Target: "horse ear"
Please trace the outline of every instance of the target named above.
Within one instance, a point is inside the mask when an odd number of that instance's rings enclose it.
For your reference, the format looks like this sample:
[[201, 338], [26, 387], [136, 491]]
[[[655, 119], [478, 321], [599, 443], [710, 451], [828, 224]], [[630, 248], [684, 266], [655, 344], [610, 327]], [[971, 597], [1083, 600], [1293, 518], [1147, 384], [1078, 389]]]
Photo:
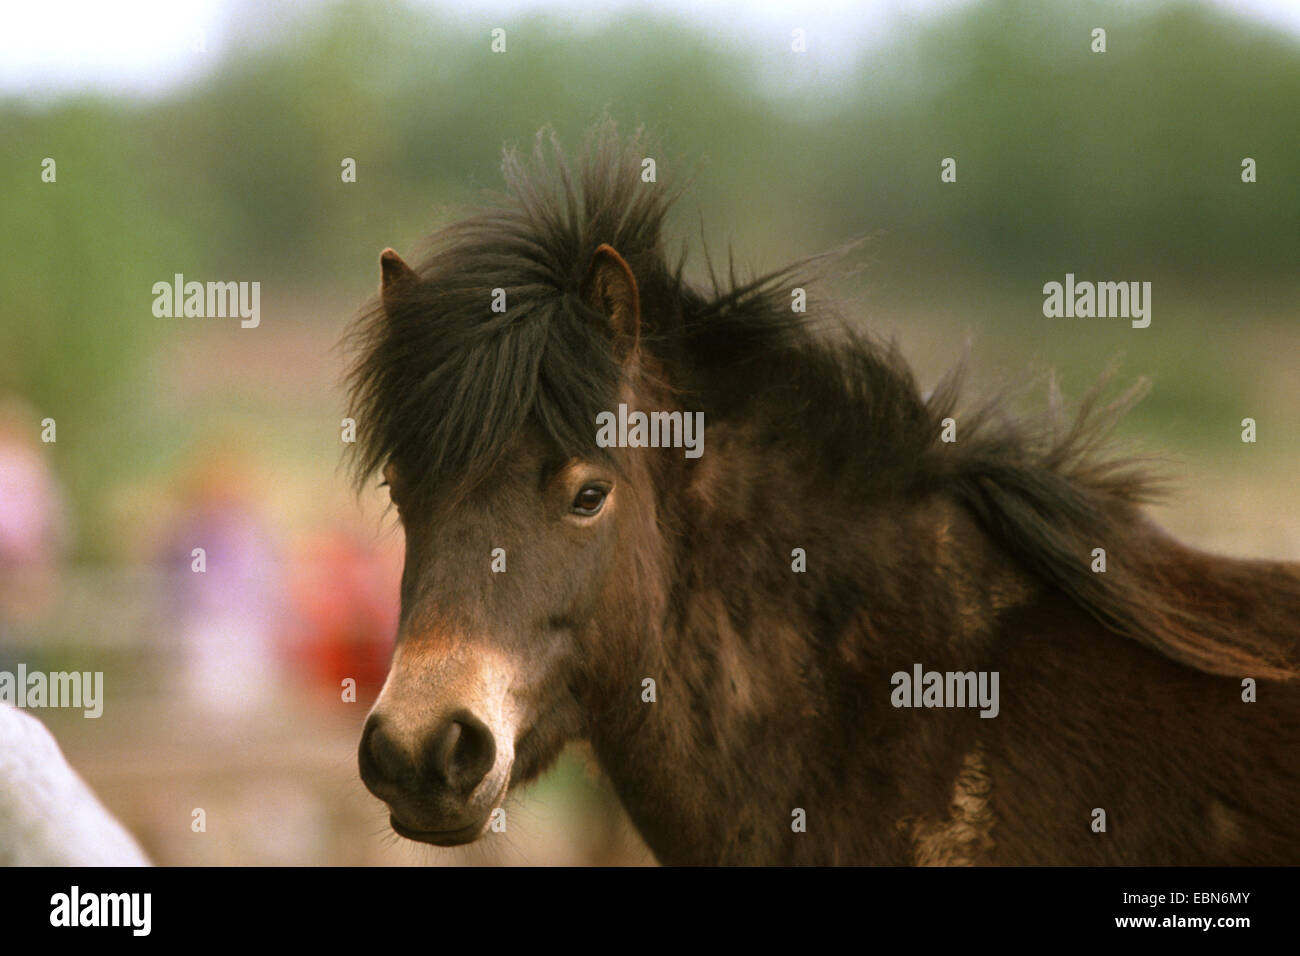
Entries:
[[390, 311], [402, 292], [408, 289], [418, 281], [418, 274], [391, 248], [387, 248], [382, 251], [380, 256], [381, 274], [380, 296], [386, 310]]
[[581, 300], [590, 308], [607, 318], [614, 338], [617, 351], [624, 359], [636, 350], [640, 329], [640, 302], [636, 279], [626, 261], [609, 244], [601, 244], [596, 250], [580, 289]]

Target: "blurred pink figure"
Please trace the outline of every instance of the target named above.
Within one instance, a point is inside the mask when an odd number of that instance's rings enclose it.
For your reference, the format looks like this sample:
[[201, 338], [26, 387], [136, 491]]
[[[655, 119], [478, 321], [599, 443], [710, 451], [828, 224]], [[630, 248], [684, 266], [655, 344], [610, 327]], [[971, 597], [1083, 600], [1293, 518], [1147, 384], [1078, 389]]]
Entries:
[[[9, 645], [11, 654], [22, 633], [43, 616], [54, 599], [59, 567], [67, 550], [69, 523], [64, 497], [50, 467], [45, 447], [40, 440], [40, 416], [19, 398], [0, 400], [0, 645]], [[0, 659], [7, 655], [0, 646]]]

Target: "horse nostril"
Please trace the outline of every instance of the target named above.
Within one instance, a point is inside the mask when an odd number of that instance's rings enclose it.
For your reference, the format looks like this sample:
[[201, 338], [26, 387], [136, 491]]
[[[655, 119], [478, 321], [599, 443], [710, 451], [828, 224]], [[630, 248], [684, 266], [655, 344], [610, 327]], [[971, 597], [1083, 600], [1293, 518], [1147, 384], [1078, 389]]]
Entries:
[[367, 719], [363, 732], [358, 754], [360, 771], [363, 782], [373, 790], [397, 783], [414, 775], [415, 770], [406, 754], [396, 744], [392, 737], [387, 724], [378, 714], [373, 714]]
[[461, 711], [433, 736], [426, 747], [426, 758], [429, 767], [455, 789], [465, 793], [472, 791], [490, 771], [495, 761], [495, 742], [492, 733], [484, 723], [466, 711]]

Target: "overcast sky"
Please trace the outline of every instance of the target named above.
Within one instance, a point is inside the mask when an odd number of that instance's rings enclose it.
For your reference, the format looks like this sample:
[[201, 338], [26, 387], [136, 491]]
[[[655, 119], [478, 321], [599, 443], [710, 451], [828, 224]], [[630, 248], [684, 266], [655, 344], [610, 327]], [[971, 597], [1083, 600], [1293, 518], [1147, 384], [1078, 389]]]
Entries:
[[[276, 21], [296, 8], [320, 3], [324, 0], [128, 0], [10, 0], [0, 15], [0, 93], [49, 93], [88, 89], [157, 93], [198, 75], [224, 51], [232, 16], [268, 14]], [[730, 35], [748, 35], [760, 43], [800, 25], [826, 52], [829, 59], [851, 63], [852, 55], [887, 38], [893, 24], [935, 15], [969, 0], [833, 0], [829, 2], [783, 3], [760, 0], [709, 2], [698, 0], [605, 0], [597, 5], [588, 0], [463, 0], [450, 4], [415, 0], [416, 5], [439, 7], [454, 19], [468, 22], [498, 21], [504, 26], [512, 14], [542, 10], [573, 17], [578, 24], [596, 24], [628, 8], [647, 7], [671, 13]], [[1212, 0], [1216, 4], [1300, 36], [1300, 0]]]

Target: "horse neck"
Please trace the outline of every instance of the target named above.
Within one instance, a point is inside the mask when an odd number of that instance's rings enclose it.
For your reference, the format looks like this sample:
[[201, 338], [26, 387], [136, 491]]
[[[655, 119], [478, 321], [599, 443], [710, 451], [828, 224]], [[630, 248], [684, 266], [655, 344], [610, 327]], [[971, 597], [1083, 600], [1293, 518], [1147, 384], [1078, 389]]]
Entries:
[[[630, 814], [663, 862], [684, 862], [781, 858], [786, 848], [763, 843], [780, 839], [793, 811], [813, 799], [850, 801], [870, 789], [864, 778], [898, 776], [879, 728], [899, 725], [877, 710], [888, 707], [889, 674], [918, 662], [933, 667], [956, 661], [952, 648], [963, 646], [962, 670], [978, 667], [999, 614], [1026, 598], [1030, 586], [957, 505], [941, 496], [914, 499], [841, 493], [803, 470], [806, 463], [777, 460], [753, 447], [742, 429], [711, 425], [707, 454], [695, 465], [675, 510], [681, 525], [665, 616], [646, 641], [645, 676], [655, 680], [655, 701], [636, 698], [594, 728], [593, 746]], [[899, 851], [883, 830], [871, 858], [889, 859]], [[835, 849], [809, 839], [793, 846], [825, 856]]]
[[1237, 678], [1245, 677], [1281, 681], [1300, 681], [1300, 647], [1296, 639], [1296, 620], [1300, 618], [1300, 565], [1277, 561], [1240, 559], [1210, 554], [1185, 546], [1145, 521], [1134, 544], [1128, 577], [1143, 583], [1142, 593], [1130, 601], [1132, 612], [1131, 636], [1171, 658], [1205, 672]]

